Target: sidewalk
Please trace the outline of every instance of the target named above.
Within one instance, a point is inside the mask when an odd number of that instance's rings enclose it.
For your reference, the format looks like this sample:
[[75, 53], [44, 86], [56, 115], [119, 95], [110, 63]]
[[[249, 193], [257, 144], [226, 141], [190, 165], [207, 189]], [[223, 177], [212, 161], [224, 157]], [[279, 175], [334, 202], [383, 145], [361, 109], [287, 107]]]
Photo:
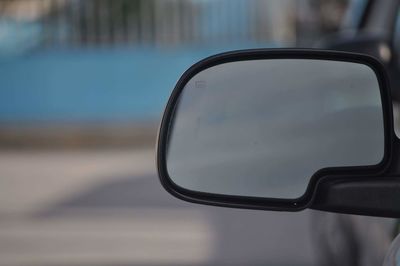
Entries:
[[[196, 210], [167, 208], [96, 208], [74, 207], [70, 208], [57, 205], [102, 184], [112, 183], [122, 176], [142, 177], [147, 175], [155, 176], [154, 150], [149, 149], [142, 150], [124, 150], [38, 151], [20, 151], [0, 152], [0, 266], [47, 265], [113, 265], [118, 264], [153, 265], [206, 263], [212, 246], [212, 232], [204, 214]], [[48, 209], [59, 211], [56, 215], [40, 215]]]
[[155, 172], [155, 154], [153, 149], [135, 150], [99, 149], [93, 150], [38, 151], [32, 150], [0, 151], [0, 218], [9, 214], [32, 214], [52, 204], [95, 185], [123, 175], [138, 176]]

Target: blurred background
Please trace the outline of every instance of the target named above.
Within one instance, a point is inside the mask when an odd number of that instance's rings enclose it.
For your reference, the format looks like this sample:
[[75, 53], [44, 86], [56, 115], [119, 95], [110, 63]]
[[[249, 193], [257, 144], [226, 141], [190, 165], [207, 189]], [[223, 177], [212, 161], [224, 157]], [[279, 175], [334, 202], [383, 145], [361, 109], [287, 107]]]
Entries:
[[[389, 219], [319, 213], [313, 210], [296, 213], [279, 213], [228, 209], [194, 205], [177, 200], [164, 191], [158, 181], [154, 161], [154, 148], [157, 128], [165, 103], [177, 80], [186, 68], [197, 61], [212, 54], [235, 49], [277, 47], [313, 47], [345, 33], [354, 38], [354, 33], [368, 26], [366, 15], [373, 1], [361, 0], [103, 0], [0, 0], [0, 265], [276, 265], [319, 265], [329, 256], [356, 258], [350, 265], [365, 265], [360, 258], [367, 254], [380, 261], [393, 235], [393, 220]], [[372, 244], [372, 250], [365, 246], [365, 238]], [[381, 32], [375, 25], [374, 33]]]

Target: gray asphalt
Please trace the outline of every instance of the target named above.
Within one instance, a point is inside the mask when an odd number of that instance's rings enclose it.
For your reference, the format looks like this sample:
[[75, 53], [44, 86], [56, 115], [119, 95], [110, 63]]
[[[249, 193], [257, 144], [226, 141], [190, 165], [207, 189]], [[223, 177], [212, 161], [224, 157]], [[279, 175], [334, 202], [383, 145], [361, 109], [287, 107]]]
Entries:
[[[159, 183], [156, 174], [138, 177], [121, 177], [112, 182], [99, 185], [72, 198], [56, 204], [38, 215], [42, 217], [54, 217], [73, 214], [76, 209], [97, 209], [117, 208], [130, 209], [135, 216], [135, 210], [148, 209], [155, 209], [180, 210], [187, 209], [203, 213], [208, 219], [213, 229], [215, 242], [211, 263], [234, 264], [244, 265], [249, 263], [253, 264], [274, 265], [312, 265], [314, 260], [314, 251], [311, 239], [312, 235], [309, 221], [310, 211], [295, 213], [286, 213], [240, 210], [216, 207], [202, 206], [184, 202], [174, 198], [165, 192]], [[184, 213], [180, 218], [185, 219]]]
[[[310, 210], [294, 213], [242, 210], [198, 205], [181, 201], [171, 196], [161, 187], [154, 169], [154, 151], [118, 151], [18, 153], [6, 152], [0, 154], [0, 266], [50, 265], [54, 266], [75, 265], [85, 266], [96, 265], [251, 265], [287, 266], [292, 265], [319, 265], [315, 258], [326, 250], [320, 238], [316, 241], [316, 232], [325, 230], [327, 238], [334, 248], [343, 229], [335, 223], [337, 214], [325, 214]], [[383, 246], [378, 236], [383, 236], [383, 224], [388, 220], [357, 217], [357, 228], [362, 228], [361, 233], [371, 237], [364, 242], [376, 244], [371, 247]]]

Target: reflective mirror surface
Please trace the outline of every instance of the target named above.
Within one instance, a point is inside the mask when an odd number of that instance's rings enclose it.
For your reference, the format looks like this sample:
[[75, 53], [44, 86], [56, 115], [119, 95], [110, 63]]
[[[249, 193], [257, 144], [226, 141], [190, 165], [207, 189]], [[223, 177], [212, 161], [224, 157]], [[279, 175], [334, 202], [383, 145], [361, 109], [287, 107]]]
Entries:
[[375, 165], [382, 161], [384, 153], [384, 134], [383, 117], [378, 80], [373, 70], [366, 65], [355, 63], [339, 61], [307, 59], [269, 59], [265, 60], [239, 61], [216, 65], [197, 74], [187, 83], [178, 100], [170, 125], [167, 152], [167, 171], [172, 181], [181, 187], [195, 191], [229, 195], [290, 199], [296, 199], [304, 194], [311, 178], [316, 171], [328, 167], [362, 166]]

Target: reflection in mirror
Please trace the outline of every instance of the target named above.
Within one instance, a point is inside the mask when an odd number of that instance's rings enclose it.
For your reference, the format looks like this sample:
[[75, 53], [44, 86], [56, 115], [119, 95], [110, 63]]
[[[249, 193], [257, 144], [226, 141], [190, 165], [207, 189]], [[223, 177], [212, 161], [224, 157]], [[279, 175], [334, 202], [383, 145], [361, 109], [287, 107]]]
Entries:
[[312, 176], [317, 170], [327, 167], [358, 166], [376, 165], [383, 159], [384, 143], [383, 115], [378, 81], [374, 71], [366, 65], [350, 62], [304, 59], [271, 59], [231, 62], [211, 67], [195, 75], [186, 85], [180, 96], [170, 124], [167, 154], [167, 171], [172, 181], [180, 187], [196, 191], [228, 195], [275, 198], [294, 199], [303, 195]]

